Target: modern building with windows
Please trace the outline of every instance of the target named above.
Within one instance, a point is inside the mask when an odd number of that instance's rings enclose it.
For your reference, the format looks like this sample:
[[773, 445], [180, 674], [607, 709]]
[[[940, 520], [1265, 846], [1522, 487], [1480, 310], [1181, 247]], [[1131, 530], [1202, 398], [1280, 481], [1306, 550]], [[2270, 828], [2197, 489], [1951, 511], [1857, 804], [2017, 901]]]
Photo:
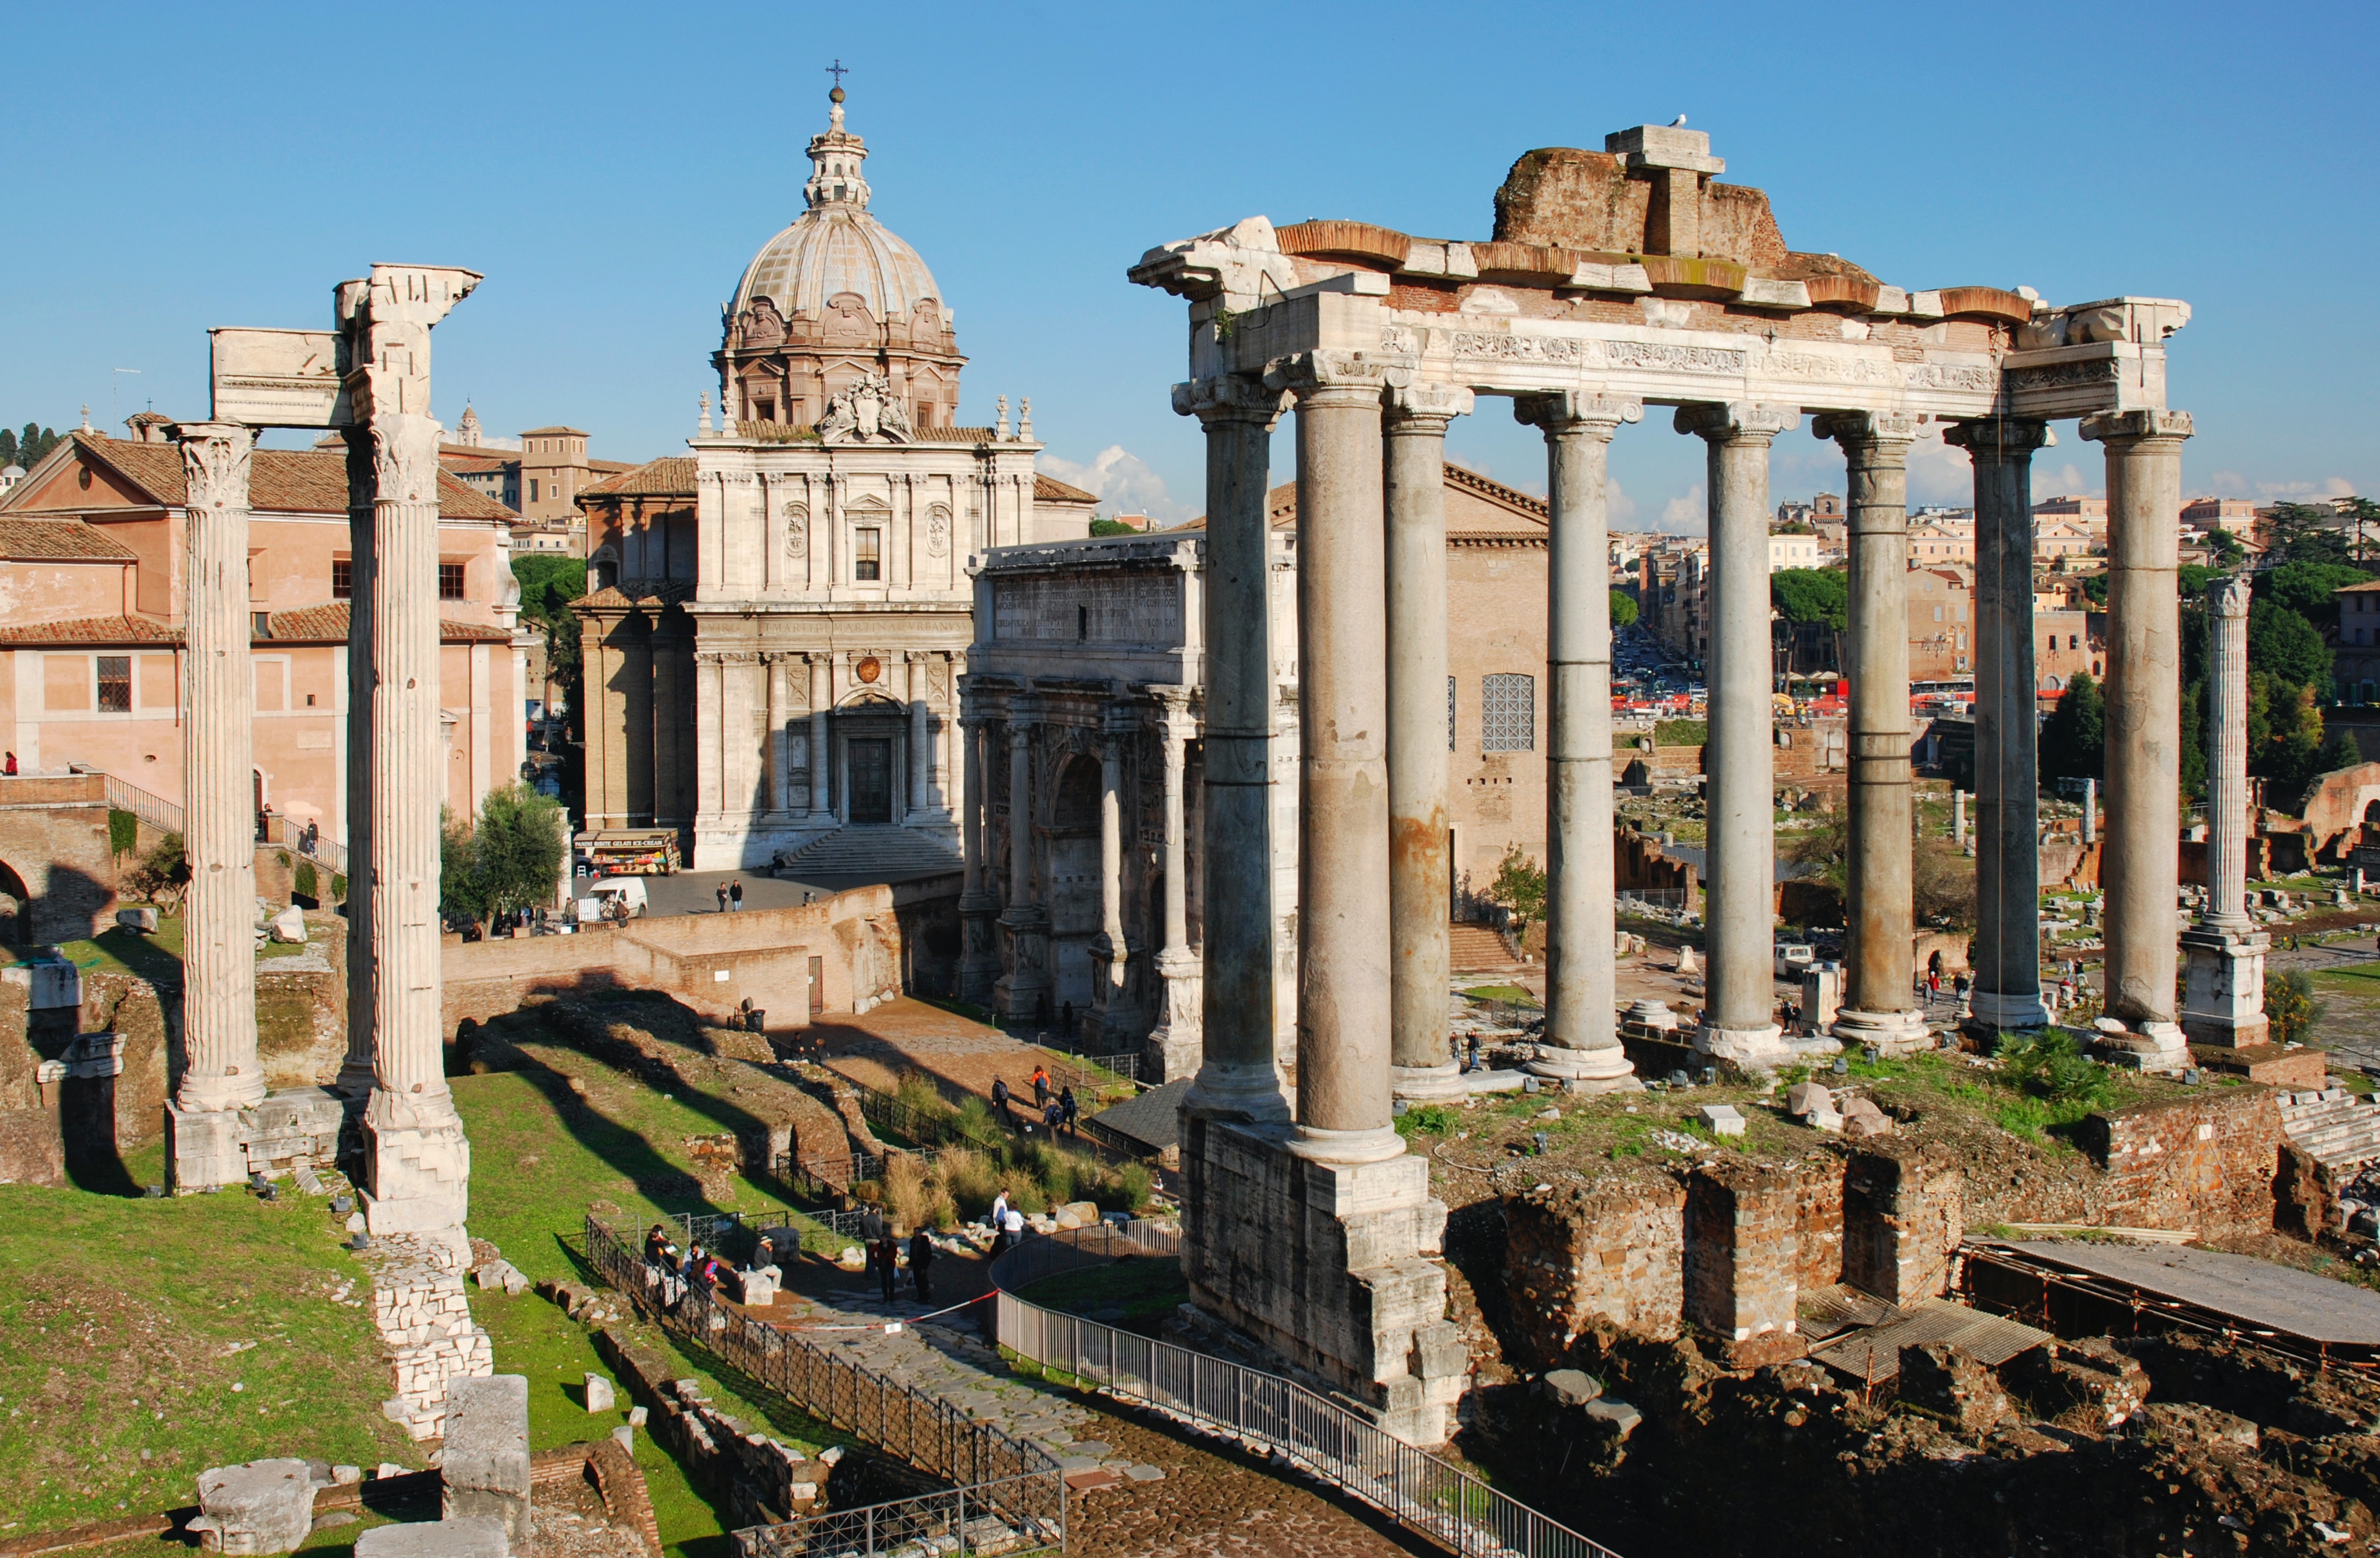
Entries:
[[[1202, 902], [1205, 529], [1196, 522], [1148, 534], [991, 548], [973, 560], [976, 632], [963, 693], [965, 803], [960, 813], [968, 857], [962, 989], [1026, 1021], [1074, 1019], [1082, 1037], [1113, 1052], [1138, 1045], [1169, 1079], [1197, 1065]], [[1450, 606], [1448, 703], [1453, 917], [1470, 916], [1509, 847], [1546, 860], [1546, 504], [1455, 465], [1444, 467]], [[1297, 490], [1289, 484], [1272, 490], [1271, 639], [1275, 686], [1271, 748], [1273, 900], [1283, 929], [1276, 983], [1276, 1053], [1293, 1072], [1298, 773], [1295, 592]]]
[[[169, 419], [144, 412], [128, 420], [135, 437], [110, 439], [85, 429], [69, 435], [0, 502], [0, 740], [23, 773], [95, 768], [176, 809], [181, 806], [188, 506], [184, 458]], [[316, 826], [334, 864], [346, 845], [349, 601], [353, 573], [344, 451], [262, 449], [251, 454], [248, 596], [252, 627], [254, 801], [265, 832]], [[533, 640], [517, 624], [518, 585], [509, 566], [512, 511], [443, 473], [439, 493], [440, 708], [448, 749], [443, 803], [468, 816], [490, 788], [516, 779], [524, 758], [525, 657]]]
[[[707, 399], [688, 454], [650, 462], [573, 493], [585, 521], [590, 593], [580, 602], [587, 708], [586, 826], [681, 828], [696, 870], [759, 870], [782, 862], [820, 876], [947, 867], [956, 855], [955, 691], [975, 631], [966, 556], [982, 548], [1087, 537], [1096, 498], [1036, 473], [1029, 401], [988, 427], [954, 427], [961, 366], [951, 308], [923, 260], [871, 213], [863, 140], [846, 130], [841, 89], [834, 91], [830, 127], [811, 140], [804, 211], [746, 265], [722, 312], [716, 426]], [[572, 430], [547, 428], [523, 436], [568, 444]]]

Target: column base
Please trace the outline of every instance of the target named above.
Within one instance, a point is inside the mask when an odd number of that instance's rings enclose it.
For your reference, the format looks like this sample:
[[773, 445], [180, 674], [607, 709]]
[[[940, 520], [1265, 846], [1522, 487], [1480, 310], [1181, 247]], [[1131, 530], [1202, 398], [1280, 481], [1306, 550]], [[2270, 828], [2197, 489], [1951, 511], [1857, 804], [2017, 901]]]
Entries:
[[166, 1187], [175, 1194], [201, 1193], [245, 1182], [247, 1172], [247, 1125], [237, 1109], [199, 1111], [185, 1109], [176, 1102], [164, 1105], [164, 1167]]
[[2002, 1031], [2032, 1032], [2046, 1029], [2051, 1019], [2037, 990], [2012, 993], [1989, 992], [1975, 989], [1969, 997], [1969, 1017], [1963, 1026], [1969, 1034], [1985, 1038]]
[[1604, 1046], [1580, 1048], [1547, 1043], [1539, 1044], [1536, 1057], [1524, 1068], [1532, 1075], [1561, 1081], [1566, 1091], [1584, 1094], [1642, 1091], [1643, 1087], [1622, 1048], [1616, 1042]]
[[1845, 1009], [1839, 1012], [1830, 1032], [1846, 1047], [1872, 1047], [1884, 1055], [1903, 1055], [1937, 1048], [1937, 1042], [1922, 1014], [1914, 1010], [1876, 1012]]
[[376, 1091], [368, 1105], [362, 1124], [362, 1182], [358, 1187], [368, 1229], [373, 1235], [411, 1235], [436, 1237], [460, 1232], [468, 1218], [471, 1147], [446, 1095], [439, 1095], [444, 1109], [405, 1110], [390, 1093]]
[[1391, 1126], [1362, 1130], [1335, 1130], [1299, 1125], [1284, 1144], [1284, 1150], [1303, 1160], [1320, 1164], [1357, 1167], [1406, 1156], [1406, 1143]]
[[1287, 1123], [1293, 1111], [1277, 1070], [1269, 1063], [1245, 1063], [1207, 1060], [1199, 1068], [1182, 1103], [1182, 1110], [1220, 1119], [1269, 1123]]
[[2258, 931], [2218, 928], [2203, 923], [2180, 934], [2180, 942], [2184, 959], [2184, 996], [2179, 1022], [2191, 1043], [2234, 1049], [2263, 1045], [2270, 1042], [2270, 1027], [2264, 1009], [2265, 955], [2270, 946], [2270, 935]]
[[1158, 963], [1160, 1013], [1157, 1023], [1144, 1041], [1142, 1081], [1155, 1085], [1195, 1075], [1201, 1065], [1203, 1039], [1200, 1013], [1203, 992], [1202, 961], [1196, 954], [1160, 953]]
[[2175, 1074], [2192, 1066], [2185, 1032], [2178, 1023], [2153, 1018], [2125, 1025], [2105, 1017], [2099, 1019], [2092, 1047], [2101, 1053], [2108, 1064], [2149, 1073]]
[[1471, 1095], [1457, 1062], [1449, 1061], [1440, 1065], [1427, 1066], [1390, 1065], [1392, 1097], [1412, 1102], [1429, 1102], [1462, 1099]]
[[1784, 1041], [1781, 1026], [1771, 1024], [1755, 1028], [1733, 1029], [1706, 1024], [1696, 1029], [1694, 1043], [1696, 1050], [1714, 1058], [1727, 1060], [1746, 1070], [1771, 1070], [1794, 1059], [1795, 1050]]
[[1425, 1446], [1445, 1442], [1453, 1425], [1451, 1407], [1468, 1387], [1470, 1362], [1458, 1330], [1446, 1317], [1447, 1275], [1439, 1261], [1447, 1208], [1429, 1195], [1427, 1162], [1408, 1154], [1357, 1163], [1305, 1155], [1288, 1129], [1192, 1118], [1184, 1131], [1184, 1267], [1196, 1311], [1230, 1326], [1281, 1357], [1288, 1372], [1330, 1394], [1405, 1442]]

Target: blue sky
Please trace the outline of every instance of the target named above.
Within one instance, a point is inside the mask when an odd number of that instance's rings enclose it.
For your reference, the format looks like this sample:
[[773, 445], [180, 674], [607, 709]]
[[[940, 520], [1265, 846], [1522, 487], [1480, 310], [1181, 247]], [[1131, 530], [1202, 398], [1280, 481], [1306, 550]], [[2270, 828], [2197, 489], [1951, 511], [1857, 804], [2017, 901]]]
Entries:
[[[1200, 507], [1199, 435], [1167, 402], [1183, 367], [1184, 306], [1123, 280], [1145, 248], [1250, 215], [1363, 218], [1429, 237], [1486, 237], [1493, 191], [1518, 153], [1688, 113], [1738, 182], [1766, 189], [1791, 246], [1840, 252], [1897, 286], [2030, 285], [2056, 302], [2131, 293], [2189, 299], [2196, 318], [2172, 344], [2171, 402], [2196, 414], [2186, 486], [2249, 497], [2380, 488], [2375, 387], [2374, 7], [1750, 6], [153, 6], [16, 8], [6, 30], [0, 138], [14, 173], [8, 241], [0, 245], [0, 423], [71, 425], [79, 411], [200, 413], [208, 325], [327, 325], [331, 285], [378, 260], [467, 264], [489, 278], [437, 333], [436, 410], [451, 426], [469, 396], [492, 433], [561, 420], [590, 430], [597, 454], [638, 459], [681, 449], [718, 335], [718, 309], [750, 254], [799, 210], [806, 139], [823, 125], [830, 60], [849, 66], [850, 127], [868, 139], [875, 213], [922, 251], [954, 310], [966, 368], [962, 421], [989, 422], [994, 395], [1030, 396], [1049, 469], [1169, 517]], [[1614, 448], [1622, 523], [1677, 526], [1700, 513], [1701, 447], [1653, 415]], [[1457, 427], [1455, 454], [1502, 480], [1543, 488], [1536, 440], [1491, 402]], [[1803, 432], [1779, 440], [1771, 485], [1780, 498], [1840, 484], [1840, 459]], [[2098, 458], [2070, 432], [2039, 460], [2038, 492], [2098, 489]], [[1961, 501], [1964, 456], [1935, 448], [1912, 468], [1918, 501]]]

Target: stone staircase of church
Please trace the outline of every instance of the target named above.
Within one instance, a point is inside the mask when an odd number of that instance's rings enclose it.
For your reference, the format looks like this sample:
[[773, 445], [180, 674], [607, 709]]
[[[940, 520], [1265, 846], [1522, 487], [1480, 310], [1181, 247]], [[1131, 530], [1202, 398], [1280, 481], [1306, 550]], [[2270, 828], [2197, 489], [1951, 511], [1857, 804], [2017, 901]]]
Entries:
[[1519, 971], [1523, 966], [1512, 958], [1503, 938], [1488, 926], [1452, 921], [1449, 928], [1451, 969], [1459, 973], [1506, 973]]
[[961, 858], [932, 835], [897, 825], [856, 825], [844, 827], [779, 858], [774, 873], [781, 878], [840, 889], [870, 883], [901, 882], [961, 870]]
[[2317, 1091], [2304, 1090], [2278, 1095], [2283, 1129], [2294, 1144], [2333, 1170], [2348, 1169], [2380, 1157], [2380, 1107], [2337, 1088]]

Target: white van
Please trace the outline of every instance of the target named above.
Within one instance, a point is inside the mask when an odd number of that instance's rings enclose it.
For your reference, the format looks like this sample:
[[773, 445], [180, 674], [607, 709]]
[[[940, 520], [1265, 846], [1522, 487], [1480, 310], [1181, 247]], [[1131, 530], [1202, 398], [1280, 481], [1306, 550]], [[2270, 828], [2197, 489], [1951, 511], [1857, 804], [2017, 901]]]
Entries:
[[1808, 943], [1775, 943], [1774, 948], [1774, 978], [1797, 981], [1815, 964], [1815, 948]]
[[645, 882], [640, 877], [626, 876], [601, 880], [591, 884], [586, 896], [577, 899], [577, 919], [582, 924], [602, 920], [617, 913], [610, 907], [614, 901], [623, 905], [628, 918], [641, 918], [647, 913], [649, 901]]

